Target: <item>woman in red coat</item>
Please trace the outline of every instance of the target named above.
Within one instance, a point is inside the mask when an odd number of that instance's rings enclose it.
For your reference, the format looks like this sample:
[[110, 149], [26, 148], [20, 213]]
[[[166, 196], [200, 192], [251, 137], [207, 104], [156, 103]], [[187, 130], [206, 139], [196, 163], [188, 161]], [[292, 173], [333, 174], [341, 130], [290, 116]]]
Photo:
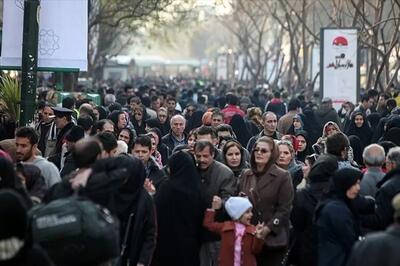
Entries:
[[215, 195], [212, 204], [212, 209], [207, 209], [203, 224], [208, 230], [221, 235], [221, 245], [219, 257], [219, 266], [257, 266], [255, 255], [262, 250], [264, 239], [266, 232], [263, 224], [259, 224], [255, 226], [251, 224], [252, 212], [252, 205], [247, 198], [239, 197], [232, 197], [228, 199], [225, 205], [225, 208], [233, 221], [229, 221], [221, 223], [214, 222], [215, 210], [220, 209], [222, 204], [220, 198]]

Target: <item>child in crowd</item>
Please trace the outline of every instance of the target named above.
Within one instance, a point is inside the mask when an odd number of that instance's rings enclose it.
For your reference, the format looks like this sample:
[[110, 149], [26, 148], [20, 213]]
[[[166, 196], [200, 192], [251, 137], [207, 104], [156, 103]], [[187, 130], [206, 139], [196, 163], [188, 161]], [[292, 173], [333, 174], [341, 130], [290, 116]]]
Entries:
[[229, 215], [233, 221], [227, 221], [222, 223], [214, 222], [215, 211], [221, 208], [222, 204], [221, 198], [214, 196], [212, 204], [212, 209], [207, 209], [204, 219], [203, 224], [207, 229], [221, 235], [221, 245], [219, 259], [219, 266], [236, 266], [240, 265], [247, 266], [253, 266], [257, 265], [255, 255], [261, 251], [263, 246], [266, 230], [264, 223], [255, 226], [251, 224], [252, 212], [252, 205], [248, 199], [243, 197], [230, 197], [225, 204], [225, 208]]

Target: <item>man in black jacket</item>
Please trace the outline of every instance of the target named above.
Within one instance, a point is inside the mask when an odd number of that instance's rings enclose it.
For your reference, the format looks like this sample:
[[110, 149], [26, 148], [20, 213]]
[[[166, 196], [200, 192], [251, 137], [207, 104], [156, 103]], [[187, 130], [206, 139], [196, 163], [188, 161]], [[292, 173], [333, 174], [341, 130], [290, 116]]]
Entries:
[[394, 198], [392, 204], [394, 211], [394, 216], [395, 222], [383, 232], [375, 233], [366, 236], [365, 240], [360, 241], [355, 244], [347, 265], [350, 266], [373, 266], [377, 265], [394, 266], [400, 265], [400, 253], [397, 251], [400, 244], [400, 194], [397, 194]]
[[185, 133], [184, 133], [186, 122], [185, 118], [181, 115], [175, 115], [171, 118], [170, 123], [171, 129], [170, 133], [166, 135], [162, 138], [162, 142], [169, 147], [169, 148], [172, 152], [176, 146], [184, 144], [187, 144], [187, 137]]
[[388, 172], [378, 184], [378, 190], [376, 194], [376, 204], [375, 213], [372, 215], [363, 216], [362, 219], [363, 226], [375, 230], [385, 230], [389, 225], [393, 223], [393, 216], [394, 210], [392, 206], [391, 207], [391, 202], [396, 194], [400, 193], [400, 147], [395, 147], [390, 149], [387, 155], [386, 160], [386, 167]]

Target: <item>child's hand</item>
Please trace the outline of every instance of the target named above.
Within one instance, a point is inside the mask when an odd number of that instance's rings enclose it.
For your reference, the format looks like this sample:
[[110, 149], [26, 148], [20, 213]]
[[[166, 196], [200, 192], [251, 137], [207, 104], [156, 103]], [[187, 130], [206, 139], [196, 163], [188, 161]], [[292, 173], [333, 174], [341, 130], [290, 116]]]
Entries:
[[263, 223], [259, 223], [256, 225], [256, 229], [255, 233], [256, 237], [260, 239], [264, 239], [270, 231], [267, 226], [264, 225], [264, 221]]
[[157, 191], [156, 190], [152, 182], [149, 178], [146, 178], [144, 184], [144, 188], [149, 192], [147, 193], [153, 194]]
[[222, 201], [220, 197], [216, 196], [214, 196], [213, 199], [212, 204], [212, 208], [213, 210], [217, 210], [221, 209], [222, 205]]

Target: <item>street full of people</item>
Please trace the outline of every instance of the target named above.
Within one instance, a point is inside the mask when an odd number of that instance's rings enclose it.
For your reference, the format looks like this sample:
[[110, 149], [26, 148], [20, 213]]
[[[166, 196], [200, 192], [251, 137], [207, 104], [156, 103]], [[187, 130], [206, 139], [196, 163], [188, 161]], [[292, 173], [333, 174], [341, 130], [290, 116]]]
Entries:
[[122, 86], [101, 86], [102, 104], [97, 106], [90, 99], [66, 97], [58, 104], [43, 95], [38, 96], [35, 125], [18, 127], [13, 138], [4, 138], [0, 129], [0, 265], [37, 265], [200, 266], [279, 266], [315, 266], [400, 265], [400, 160], [400, 112], [398, 91], [380, 92], [364, 89], [359, 103], [344, 102], [338, 111], [329, 97], [308, 99], [302, 94], [289, 98], [284, 91], [260, 88], [251, 89], [242, 87], [230, 89], [212, 83], [204, 85], [186, 82], [155, 82], [151, 80], [141, 80]]

